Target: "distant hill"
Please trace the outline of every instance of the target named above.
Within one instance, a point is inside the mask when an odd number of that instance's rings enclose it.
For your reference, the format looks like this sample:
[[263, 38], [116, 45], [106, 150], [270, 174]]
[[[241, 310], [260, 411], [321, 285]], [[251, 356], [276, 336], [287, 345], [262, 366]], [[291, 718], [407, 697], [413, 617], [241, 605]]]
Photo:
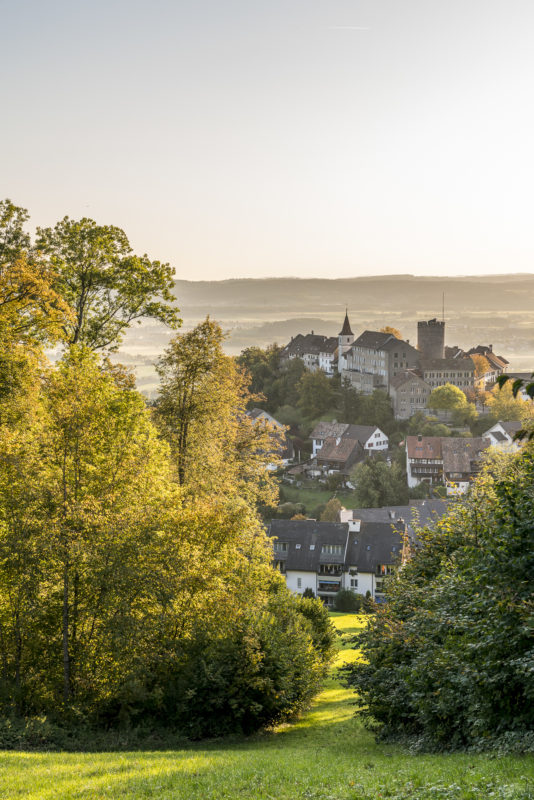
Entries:
[[[421, 277], [403, 275], [334, 279], [273, 278], [212, 281], [176, 280], [175, 291], [183, 322], [183, 330], [188, 330], [209, 314], [229, 332], [226, 348], [232, 355], [251, 345], [265, 346], [273, 341], [284, 345], [294, 334], [313, 331], [326, 335], [337, 335], [347, 307], [355, 336], [366, 328], [377, 329], [388, 324], [397, 327], [405, 338], [415, 344], [417, 336], [417, 320], [442, 316], [442, 297], [445, 296], [446, 344], [468, 347], [478, 344], [493, 344], [495, 351], [510, 359], [512, 369], [523, 371], [534, 369], [534, 273], [476, 277]], [[160, 325], [147, 321], [131, 328], [119, 355], [134, 364], [147, 392], [154, 392], [157, 382], [155, 371], [146, 364], [161, 355], [171, 333]]]
[[414, 311], [417, 305], [423, 314], [441, 315], [442, 294], [445, 293], [445, 312], [465, 310], [478, 311], [514, 311], [532, 306], [534, 298], [534, 275], [516, 274], [509, 276], [459, 277], [420, 277], [404, 275], [335, 279], [309, 279], [287, 278], [241, 279], [218, 281], [193, 281], [177, 280], [175, 285], [179, 305], [187, 316], [209, 306], [217, 317], [217, 309], [224, 310], [225, 314], [242, 317], [253, 311], [271, 314], [283, 310], [295, 315], [304, 311], [315, 315], [321, 311], [340, 311], [347, 305], [354, 312], [371, 308], [385, 310]]

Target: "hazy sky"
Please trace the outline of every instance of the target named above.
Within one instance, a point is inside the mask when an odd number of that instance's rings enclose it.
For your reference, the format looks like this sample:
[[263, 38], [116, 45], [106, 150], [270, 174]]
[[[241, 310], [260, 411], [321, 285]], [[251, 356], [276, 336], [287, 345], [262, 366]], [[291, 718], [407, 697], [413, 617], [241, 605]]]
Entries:
[[192, 279], [289, 275], [326, 277], [405, 272], [435, 275], [534, 270], [534, 3], [530, 0], [194, 0], [0, 0], [2, 65], [0, 149], [0, 195], [28, 208], [34, 224], [52, 225], [62, 216], [88, 217], [125, 228], [135, 249], [173, 264], [178, 277]]

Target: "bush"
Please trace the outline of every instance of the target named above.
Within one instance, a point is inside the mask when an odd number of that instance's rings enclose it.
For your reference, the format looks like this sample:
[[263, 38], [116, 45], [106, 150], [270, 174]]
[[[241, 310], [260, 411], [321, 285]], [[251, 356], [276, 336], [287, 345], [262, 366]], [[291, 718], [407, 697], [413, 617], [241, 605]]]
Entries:
[[292, 596], [285, 587], [279, 585], [264, 607], [221, 630], [208, 627], [197, 631], [190, 640], [177, 642], [173, 649], [158, 654], [150, 669], [131, 675], [124, 684], [122, 695], [100, 713], [107, 723], [126, 722], [132, 726], [150, 720], [155, 726], [172, 726], [194, 739], [237, 733], [249, 734], [264, 726], [287, 720], [305, 709], [319, 689], [333, 654], [334, 633], [325, 608], [320, 601]]
[[340, 589], [336, 595], [334, 602], [334, 610], [341, 612], [350, 612], [357, 613], [361, 611], [363, 603], [363, 596], [348, 589]]
[[379, 607], [358, 641], [365, 659], [345, 668], [347, 683], [359, 693], [364, 713], [383, 737], [413, 738], [426, 748], [487, 748], [512, 739], [522, 743], [534, 725], [534, 680], [531, 626], [534, 559], [534, 446], [527, 446], [517, 457], [493, 457], [463, 503], [459, 503], [432, 529], [419, 531], [419, 546], [409, 562], [388, 582], [387, 603]]

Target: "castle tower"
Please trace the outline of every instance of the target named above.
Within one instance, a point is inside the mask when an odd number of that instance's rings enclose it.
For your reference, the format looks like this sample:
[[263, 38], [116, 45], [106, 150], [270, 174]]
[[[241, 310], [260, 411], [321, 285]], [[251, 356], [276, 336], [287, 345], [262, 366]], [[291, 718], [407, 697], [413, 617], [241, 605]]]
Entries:
[[434, 319], [426, 321], [418, 321], [418, 334], [417, 347], [423, 358], [429, 358], [444, 359], [444, 343], [445, 321]]
[[346, 313], [341, 332], [338, 334], [338, 372], [342, 372], [345, 360], [344, 357], [346, 353], [350, 348], [354, 341], [354, 336], [352, 332], [348, 316], [348, 311], [346, 308]]

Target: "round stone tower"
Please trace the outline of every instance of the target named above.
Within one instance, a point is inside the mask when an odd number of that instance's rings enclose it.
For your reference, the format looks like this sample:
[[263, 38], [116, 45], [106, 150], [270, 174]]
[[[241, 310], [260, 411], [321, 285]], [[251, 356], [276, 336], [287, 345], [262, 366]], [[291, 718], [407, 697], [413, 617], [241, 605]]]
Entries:
[[440, 359], [444, 358], [444, 344], [445, 322], [436, 318], [426, 321], [418, 321], [418, 334], [417, 347], [423, 358], [433, 358]]

